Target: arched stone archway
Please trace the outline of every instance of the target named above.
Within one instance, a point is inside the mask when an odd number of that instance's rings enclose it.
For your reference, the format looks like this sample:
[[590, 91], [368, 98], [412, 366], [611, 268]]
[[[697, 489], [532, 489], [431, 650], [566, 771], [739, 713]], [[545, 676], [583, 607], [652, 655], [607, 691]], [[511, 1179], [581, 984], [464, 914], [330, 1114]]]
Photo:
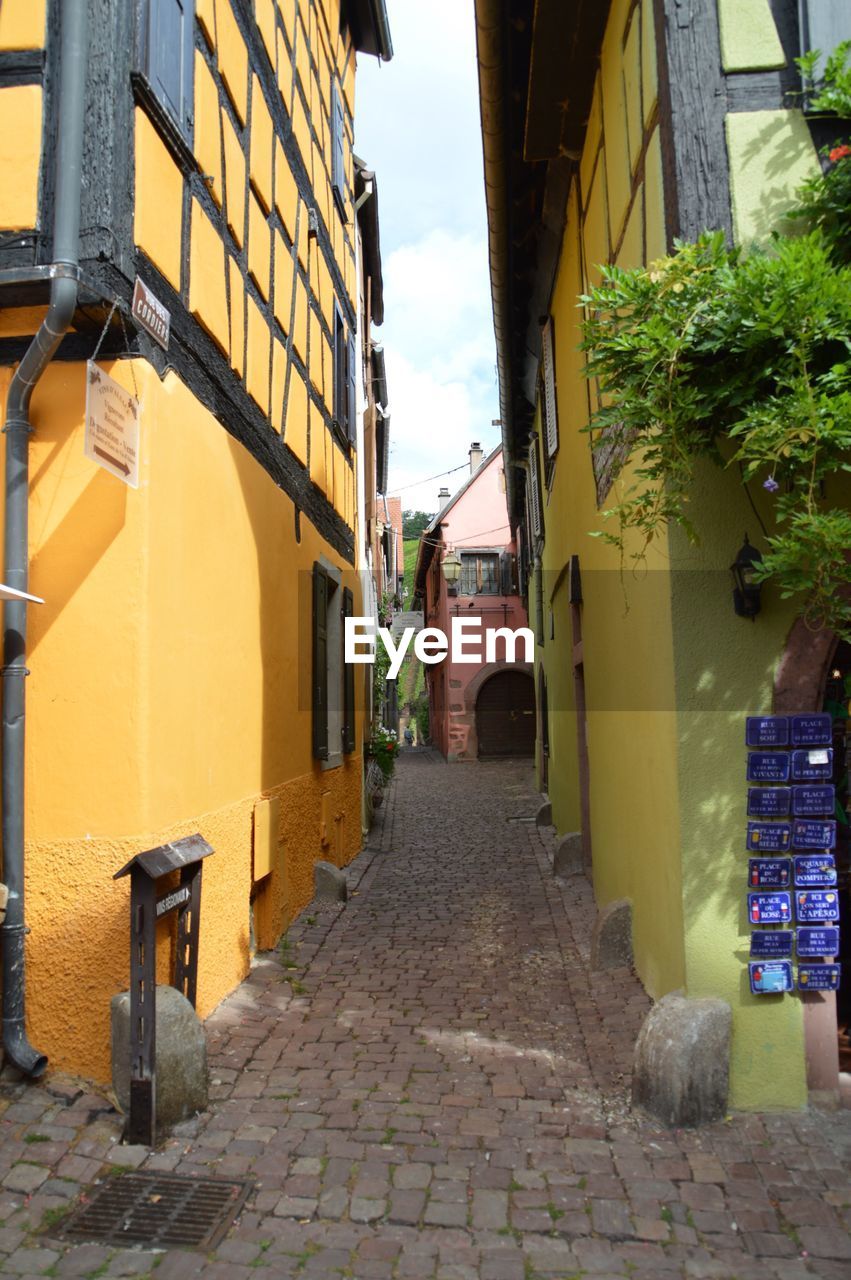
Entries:
[[[838, 637], [831, 631], [812, 631], [800, 617], [791, 628], [775, 677], [773, 699], [774, 713], [781, 715], [821, 711], [829, 669], [838, 644]], [[815, 1098], [838, 1099], [839, 1085], [839, 1061], [837, 1032], [836, 995], [831, 992], [802, 993], [808, 1091]]]
[[499, 672], [513, 670], [522, 671], [534, 680], [534, 665], [527, 663], [508, 663], [499, 661], [485, 664], [478, 670], [466, 686], [463, 695], [463, 703], [459, 705], [450, 700], [449, 719], [449, 748], [446, 759], [453, 761], [474, 760], [478, 758], [479, 745], [476, 724], [476, 705], [479, 693], [488, 680]]

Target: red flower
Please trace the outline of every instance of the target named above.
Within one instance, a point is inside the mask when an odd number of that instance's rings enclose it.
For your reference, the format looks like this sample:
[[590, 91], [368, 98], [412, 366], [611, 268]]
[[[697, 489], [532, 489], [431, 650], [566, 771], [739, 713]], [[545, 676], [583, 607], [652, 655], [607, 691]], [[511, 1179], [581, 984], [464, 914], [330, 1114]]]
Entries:
[[829, 158], [832, 163], [835, 163], [844, 158], [851, 155], [851, 146], [843, 144], [832, 149], [829, 153]]

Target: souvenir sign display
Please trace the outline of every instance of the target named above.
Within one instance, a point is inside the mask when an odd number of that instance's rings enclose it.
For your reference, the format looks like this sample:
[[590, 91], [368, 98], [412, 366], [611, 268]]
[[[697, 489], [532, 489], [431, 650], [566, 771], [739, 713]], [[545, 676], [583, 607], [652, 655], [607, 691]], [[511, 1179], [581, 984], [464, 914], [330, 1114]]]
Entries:
[[793, 747], [807, 747], [830, 746], [832, 742], [832, 718], [830, 714], [823, 713], [811, 715], [792, 715], [791, 720], [791, 743]]
[[749, 970], [750, 986], [752, 994], [770, 994], [781, 993], [793, 990], [792, 973], [792, 965], [787, 961], [763, 961], [749, 962]]
[[747, 850], [754, 852], [780, 853], [789, 851], [791, 844], [791, 825], [787, 823], [773, 823], [747, 822]]
[[[788, 816], [790, 812], [791, 794], [791, 787], [750, 787], [748, 791], [748, 815], [756, 817], [777, 818]], [[807, 812], [822, 812], [822, 810], [812, 810]]]
[[798, 989], [802, 991], [811, 990], [819, 990], [836, 991], [840, 984], [841, 968], [840, 964], [798, 964]]
[[825, 815], [833, 815], [835, 807], [835, 794], [833, 785], [823, 785], [821, 786], [796, 786], [791, 789], [792, 795], [793, 815], [799, 817]]
[[811, 922], [833, 921], [839, 919], [839, 906], [837, 892], [829, 890], [809, 890], [795, 893], [797, 920], [802, 923]]
[[784, 716], [755, 716], [746, 718], [746, 746], [753, 748], [770, 748], [787, 746], [789, 742], [789, 718]]
[[749, 870], [748, 877], [749, 885], [753, 887], [766, 887], [781, 888], [788, 887], [791, 882], [791, 868], [789, 859], [778, 859], [750, 858], [749, 863]]
[[829, 854], [816, 854], [814, 855], [798, 855], [794, 857], [794, 882], [796, 887], [831, 887], [837, 884], [837, 874], [833, 856]]
[[748, 914], [751, 924], [788, 924], [792, 918], [791, 911], [791, 900], [789, 892], [777, 892], [773, 893], [748, 893]]
[[821, 822], [802, 820], [797, 820], [793, 823], [792, 832], [792, 844], [795, 849], [831, 850], [835, 847], [836, 839], [836, 821]]
[[816, 781], [823, 779], [828, 780], [833, 777], [833, 748], [817, 748], [805, 750], [795, 750], [791, 752], [791, 774], [792, 780], [797, 782]]
[[839, 929], [835, 926], [825, 926], [823, 927], [814, 927], [798, 928], [796, 936], [796, 949], [798, 957], [818, 957], [835, 956], [839, 950]]
[[791, 957], [793, 935], [790, 930], [766, 930], [752, 933], [750, 943], [750, 958], [781, 959]]
[[[776, 752], [753, 752], [749, 754], [747, 761], [747, 780], [751, 782], [772, 783], [781, 783], [789, 781], [790, 775], [790, 756], [788, 752], [780, 751]], [[823, 775], [814, 775], [818, 777]]]

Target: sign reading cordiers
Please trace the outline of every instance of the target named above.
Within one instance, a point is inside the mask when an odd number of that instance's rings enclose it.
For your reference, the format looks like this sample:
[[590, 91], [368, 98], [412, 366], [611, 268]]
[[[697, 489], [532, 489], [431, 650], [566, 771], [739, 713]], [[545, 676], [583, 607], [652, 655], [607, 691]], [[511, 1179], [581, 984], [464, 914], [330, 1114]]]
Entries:
[[138, 472], [140, 435], [140, 406], [138, 400], [93, 362], [87, 361], [86, 416], [84, 453], [87, 457], [131, 487], [139, 488]]

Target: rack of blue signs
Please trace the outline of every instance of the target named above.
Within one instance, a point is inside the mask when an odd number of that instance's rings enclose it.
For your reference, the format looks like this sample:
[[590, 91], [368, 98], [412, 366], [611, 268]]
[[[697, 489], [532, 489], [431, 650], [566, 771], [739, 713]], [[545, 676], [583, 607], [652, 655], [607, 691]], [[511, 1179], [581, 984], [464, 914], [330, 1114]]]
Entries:
[[[748, 799], [747, 803], [748, 919], [752, 927], [749, 968], [750, 990], [755, 994], [776, 994], [791, 991], [834, 991], [840, 986], [841, 966], [833, 960], [839, 951], [839, 902], [834, 851], [836, 846], [835, 791], [833, 784], [832, 718], [829, 714], [746, 717]], [[797, 962], [797, 983], [793, 971], [793, 945]]]

